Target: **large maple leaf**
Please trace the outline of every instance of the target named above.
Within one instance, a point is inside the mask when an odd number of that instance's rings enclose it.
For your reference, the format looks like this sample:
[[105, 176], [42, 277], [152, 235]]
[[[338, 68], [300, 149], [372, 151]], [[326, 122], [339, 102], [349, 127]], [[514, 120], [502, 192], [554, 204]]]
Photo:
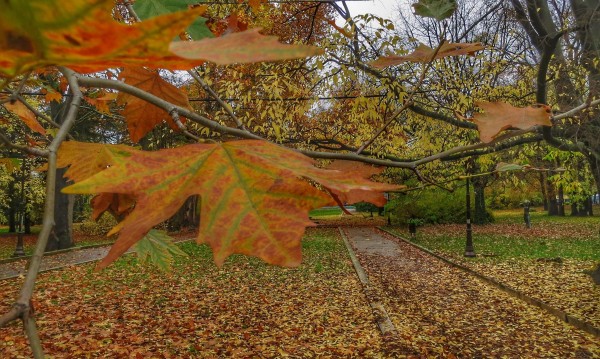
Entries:
[[531, 106], [523, 108], [517, 108], [507, 103], [499, 102], [491, 102], [479, 101], [474, 104], [485, 111], [482, 113], [476, 113], [472, 121], [477, 125], [481, 141], [486, 143], [491, 141], [502, 131], [511, 128], [526, 129], [536, 125], [553, 126], [550, 120], [551, 116], [551, 110], [549, 106], [543, 105]]
[[433, 49], [421, 43], [411, 54], [401, 56], [395, 55], [383, 56], [370, 63], [374, 67], [379, 68], [383, 68], [400, 64], [406, 62], [415, 62], [426, 63], [432, 61], [432, 60], [450, 56], [469, 55], [474, 55], [475, 52], [482, 50], [485, 48], [481, 43], [451, 43], [447, 42], [442, 45], [437, 52]]
[[[179, 129], [169, 114], [162, 109], [148, 102], [125, 93], [120, 93], [118, 97], [118, 101], [126, 104], [123, 114], [126, 120], [129, 134], [132, 141], [137, 142], [157, 125], [165, 121], [172, 129], [177, 130]], [[193, 111], [188, 99], [187, 93], [178, 88], [161, 78], [158, 72], [145, 69], [141, 68], [127, 68], [120, 73], [119, 78], [124, 79], [125, 83], [132, 85], [178, 106], [186, 108]], [[185, 122], [184, 117], [180, 121]]]
[[[171, 217], [180, 207], [188, 197], [197, 194], [201, 196], [201, 219], [198, 242], [206, 242], [213, 248], [215, 261], [220, 265], [232, 252], [256, 256], [269, 263], [288, 266], [297, 266], [301, 259], [300, 242], [306, 226], [313, 225], [308, 218], [309, 210], [333, 203], [330, 197], [307, 182], [302, 178], [307, 178], [334, 190], [345, 192], [359, 189], [392, 190], [398, 186], [377, 183], [361, 178], [352, 178], [342, 171], [321, 169], [314, 166], [313, 160], [295, 151], [263, 141], [245, 140], [228, 142], [223, 144], [197, 144], [153, 152], [131, 151], [126, 158], [115, 160], [113, 165], [85, 180], [63, 189], [64, 193], [127, 193], [133, 195], [137, 201], [134, 210], [110, 232], [120, 232], [119, 238], [98, 267], [104, 267], [114, 260], [140, 239], [155, 225]], [[60, 164], [71, 163], [79, 154], [59, 152]], [[79, 143], [81, 153], [86, 151], [91, 144]]]

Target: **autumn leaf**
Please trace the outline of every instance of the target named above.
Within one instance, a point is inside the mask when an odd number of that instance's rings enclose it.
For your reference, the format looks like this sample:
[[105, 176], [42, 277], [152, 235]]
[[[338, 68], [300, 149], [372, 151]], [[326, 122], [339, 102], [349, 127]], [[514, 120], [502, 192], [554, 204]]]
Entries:
[[[98, 266], [104, 267], [113, 261], [146, 234], [153, 226], [169, 218], [178, 210], [188, 197], [197, 194], [201, 195], [201, 219], [198, 242], [207, 242], [213, 249], [216, 264], [222, 264], [229, 254], [238, 253], [257, 256], [269, 263], [288, 266], [297, 266], [301, 261], [300, 240], [306, 226], [312, 225], [308, 218], [308, 210], [332, 203], [331, 198], [302, 179], [307, 178], [335, 190], [346, 192], [358, 189], [391, 190], [398, 186], [375, 183], [361, 178], [351, 178], [343, 172], [316, 168], [313, 160], [295, 151], [266, 142], [246, 140], [229, 142], [222, 144], [198, 144], [151, 152], [131, 151], [126, 161], [116, 160], [114, 165], [92, 177], [64, 189], [64, 193], [127, 193], [136, 197], [136, 206], [126, 219], [114, 228], [111, 233], [120, 232], [119, 238], [107, 256]], [[65, 156], [59, 152], [62, 164], [73, 162], [68, 157], [78, 158], [76, 153]], [[79, 143], [80, 151], [85, 153], [89, 144]]]
[[451, 56], [468, 55], [472, 55], [476, 52], [484, 49], [485, 47], [480, 43], [444, 43], [436, 54], [435, 50], [423, 44], [421, 44], [410, 54], [402, 56], [395, 55], [387, 56], [383, 56], [370, 63], [372, 67], [383, 68], [400, 64], [406, 62], [415, 62], [426, 63], [433, 60]]
[[492, 141], [501, 131], [511, 128], [526, 129], [537, 125], [552, 126], [550, 119], [551, 115], [551, 111], [550, 107], [545, 105], [531, 106], [523, 108], [517, 108], [507, 103], [499, 102], [489, 102], [479, 101], [474, 104], [485, 111], [481, 113], [474, 114], [473, 122], [477, 125], [481, 141], [485, 143]]
[[343, 35], [348, 38], [352, 39], [354, 36], [352, 33], [347, 31], [341, 27], [340, 27], [336, 24], [335, 20], [331, 19], [332, 20], [327, 20], [327, 24], [328, 23], [335, 29]]
[[252, 10], [254, 12], [258, 12], [260, 9], [261, 4], [266, 2], [266, 0], [248, 0], [248, 4]]
[[152, 229], [138, 242], [135, 244], [134, 248], [138, 258], [141, 263], [149, 263], [156, 266], [163, 271], [169, 270], [172, 266], [174, 262], [175, 256], [189, 257], [189, 256], [174, 243], [172, 238], [162, 231]]
[[412, 5], [414, 9], [416, 14], [423, 17], [430, 17], [440, 21], [449, 17], [454, 13], [457, 7], [457, 3], [456, 0], [419, 0], [418, 2]]
[[184, 30], [203, 10], [196, 9], [154, 17], [144, 22], [131, 25], [116, 22], [111, 16], [114, 0], [73, 0], [66, 6], [57, 0], [38, 0], [26, 1], [12, 0], [4, 4], [0, 16], [0, 76], [13, 77], [21, 73], [44, 66], [53, 65], [64, 65], [81, 72], [91, 72], [98, 71], [111, 67], [120, 67], [129, 65], [159, 66], [163, 68], [182, 69], [190, 68], [195, 64], [172, 55], [168, 50], [168, 45], [174, 37]]
[[64, 176], [76, 182], [82, 181], [118, 163], [125, 163], [130, 156], [138, 151], [131, 147], [123, 145], [115, 145], [86, 143], [83, 147], [80, 142], [72, 141], [66, 141], [61, 144], [58, 154], [57, 165], [58, 168], [69, 167]]
[[[328, 189], [338, 204], [343, 208], [344, 204], [354, 204], [360, 202], [368, 202], [380, 207], [384, 206], [387, 201], [381, 192], [359, 189], [346, 192], [342, 192], [332, 189]], [[376, 167], [366, 164], [358, 162], [339, 160], [334, 161], [328, 166], [325, 168], [332, 170], [337, 170], [352, 178], [361, 178], [368, 179], [383, 172], [385, 168], [381, 167]], [[396, 186], [397, 189], [404, 188], [404, 186]]]
[[202, 59], [216, 63], [220, 65], [225, 65], [237, 63], [245, 63], [265, 61], [272, 61], [292, 59], [322, 54], [323, 50], [316, 47], [305, 45], [286, 45], [278, 42], [275, 36], [267, 36], [259, 34], [260, 28], [255, 28], [242, 32], [229, 34], [225, 36], [212, 39], [204, 39], [199, 41], [187, 42], [177, 42], [171, 43], [169, 47], [172, 52], [177, 55], [187, 59]]
[[128, 213], [132, 208], [135, 203], [135, 199], [132, 195], [117, 193], [100, 193], [92, 198], [90, 203], [92, 208], [92, 219], [97, 221], [104, 212], [108, 211], [117, 218], [122, 215]]
[[93, 106], [99, 111], [105, 113], [110, 113], [109, 102], [116, 100], [118, 94], [114, 93], [108, 93], [101, 91], [100, 95], [94, 98], [86, 96], [85, 99], [89, 104]]
[[27, 127], [28, 127], [33, 131], [45, 135], [46, 131], [37, 120], [35, 114], [30, 110], [20, 101], [16, 101], [13, 103], [8, 102], [4, 104], [5, 108], [19, 117]]
[[20, 160], [16, 158], [0, 158], [0, 166], [4, 166], [7, 172], [9, 173], [20, 166]]
[[[173, 130], [179, 130], [177, 125], [166, 111], [148, 102], [128, 94], [120, 93], [118, 97], [118, 102], [126, 104], [123, 114], [126, 120], [129, 134], [132, 141], [137, 142], [156, 126], [165, 121]], [[188, 99], [187, 93], [162, 79], [157, 71], [153, 71], [142, 68], [126, 68], [120, 73], [119, 78], [124, 80], [124, 82], [170, 102], [175, 105], [186, 108], [193, 111]], [[185, 123], [185, 118], [181, 118], [181, 122]]]
[[53, 101], [60, 103], [62, 99], [62, 94], [58, 92], [50, 87], [45, 87], [41, 89], [41, 93], [44, 94], [44, 98], [47, 103], [49, 103]]

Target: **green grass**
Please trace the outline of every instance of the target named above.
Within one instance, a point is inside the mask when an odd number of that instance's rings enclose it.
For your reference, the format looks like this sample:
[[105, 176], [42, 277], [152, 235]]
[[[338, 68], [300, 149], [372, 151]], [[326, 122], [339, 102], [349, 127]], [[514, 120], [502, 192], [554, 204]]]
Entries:
[[[531, 214], [531, 221], [533, 229], [529, 230], [524, 227], [523, 214], [523, 209], [517, 209], [494, 211], [495, 223], [484, 227], [473, 226], [473, 242], [477, 257], [469, 260], [476, 261], [486, 261], [503, 260], [511, 258], [522, 259], [557, 258], [600, 261], [600, 236], [598, 232], [600, 226], [599, 209], [595, 209], [596, 217], [548, 216], [542, 208], [536, 208]], [[466, 229], [460, 227], [429, 226], [419, 230], [413, 242], [429, 249], [452, 255], [460, 255], [464, 253], [466, 238]], [[406, 228], [396, 228], [391, 230], [401, 235], [406, 235]]]
[[[548, 216], [546, 211], [544, 211], [543, 207], [535, 207], [530, 210], [530, 218], [532, 223], [558, 223], [581, 224], [587, 226], [600, 226], [600, 207], [594, 205], [594, 216], [590, 217], [573, 217], [569, 215], [570, 211], [566, 209], [566, 216]], [[497, 210], [493, 211], [495, 223], [500, 223], [521, 224], [525, 222], [523, 216], [524, 212], [522, 208], [516, 208], [518, 209]]]
[[[484, 256], [478, 257], [472, 260], [499, 260], [511, 258], [529, 259], [546, 258], [569, 258], [583, 260], [600, 260], [600, 242], [599, 238], [581, 239], [532, 239], [509, 237], [501, 235], [475, 235], [473, 239], [475, 252], [481, 255], [492, 255], [489, 259]], [[429, 249], [454, 254], [460, 254], [464, 252], [465, 247], [466, 235], [455, 236], [449, 235], [432, 236], [428, 235], [418, 235], [413, 242]]]
[[336, 208], [323, 208], [317, 209], [310, 211], [309, 216], [314, 218], [321, 217], [334, 216], [338, 215], [338, 216], [342, 214], [342, 210], [338, 207], [334, 207]]

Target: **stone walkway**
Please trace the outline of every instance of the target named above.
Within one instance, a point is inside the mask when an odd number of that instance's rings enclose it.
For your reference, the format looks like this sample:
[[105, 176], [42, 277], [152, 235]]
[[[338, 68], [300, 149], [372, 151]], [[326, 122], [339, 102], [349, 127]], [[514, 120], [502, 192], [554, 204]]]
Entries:
[[[68, 265], [79, 264], [98, 260], [104, 257], [108, 252], [110, 248], [110, 244], [106, 246], [90, 248], [78, 249], [62, 253], [46, 256], [43, 257], [41, 268], [41, 271], [45, 271], [63, 267]], [[17, 277], [26, 274], [26, 268], [29, 257], [28, 258], [12, 262], [0, 264], [0, 280]]]
[[487, 357], [570, 358], [592, 358], [600, 355], [600, 347], [596, 338], [561, 321], [546, 312], [515, 298], [467, 273], [400, 240], [374, 228], [355, 228], [347, 227], [342, 229], [354, 249], [357, 257], [368, 278], [369, 288], [375, 300], [384, 307], [397, 333], [388, 337], [397, 348], [399, 356], [430, 357], [458, 357], [481, 358]]

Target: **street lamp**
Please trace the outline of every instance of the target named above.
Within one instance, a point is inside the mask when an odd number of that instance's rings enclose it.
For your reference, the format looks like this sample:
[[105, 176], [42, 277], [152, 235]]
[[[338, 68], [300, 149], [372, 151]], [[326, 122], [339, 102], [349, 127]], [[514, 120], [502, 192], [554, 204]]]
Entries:
[[476, 255], [474, 251], [472, 236], [471, 212], [470, 188], [470, 178], [468, 175], [466, 178], [466, 241], [464, 257], [475, 257]]

